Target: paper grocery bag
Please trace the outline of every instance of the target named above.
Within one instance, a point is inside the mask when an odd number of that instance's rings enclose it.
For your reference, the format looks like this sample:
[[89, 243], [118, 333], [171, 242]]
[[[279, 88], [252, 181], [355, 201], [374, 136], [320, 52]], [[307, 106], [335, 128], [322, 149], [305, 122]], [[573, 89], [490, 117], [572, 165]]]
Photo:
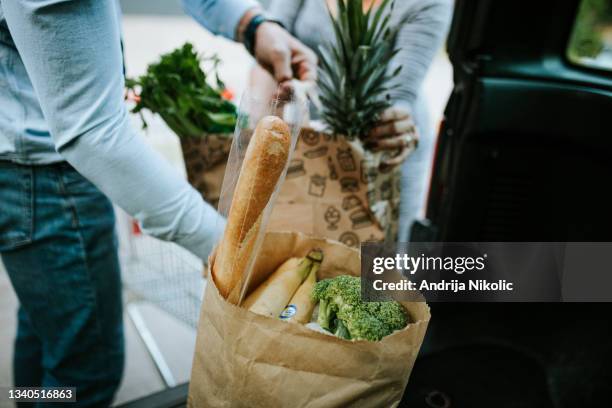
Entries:
[[194, 188], [200, 192], [204, 199], [214, 207], [217, 207], [220, 195], [229, 154], [233, 138], [233, 134], [207, 134], [200, 137], [180, 137], [181, 145], [189, 182]]
[[303, 128], [301, 133], [287, 175], [276, 202], [268, 227], [268, 231], [280, 231], [291, 230], [339, 241], [351, 247], [358, 248], [360, 243], [368, 241], [397, 241], [401, 175], [400, 166], [383, 171], [380, 165], [386, 153], [374, 152], [364, 149], [361, 140], [348, 141], [344, 136], [332, 134], [310, 128]]
[[[287, 407], [393, 407], [399, 404], [431, 317], [426, 303], [402, 303], [410, 314], [411, 323], [403, 330], [386, 337], [380, 342], [348, 341], [311, 330], [302, 325], [257, 315], [226, 302], [220, 295], [211, 278], [207, 286], [201, 313], [188, 400], [188, 407], [260, 407], [264, 408]], [[255, 287], [288, 258], [294, 256], [305, 256], [312, 248], [322, 248], [325, 257], [317, 278], [322, 279], [344, 274], [360, 275], [360, 257], [358, 251], [328, 240], [310, 238], [297, 233], [267, 233], [255, 265], [250, 288]]]

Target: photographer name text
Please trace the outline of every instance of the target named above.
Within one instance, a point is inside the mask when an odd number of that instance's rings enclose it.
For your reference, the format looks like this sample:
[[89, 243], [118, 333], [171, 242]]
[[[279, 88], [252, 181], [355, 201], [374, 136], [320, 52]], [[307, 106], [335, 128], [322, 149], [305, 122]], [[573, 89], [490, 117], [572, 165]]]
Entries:
[[443, 280], [435, 282], [430, 282], [423, 280], [417, 283], [406, 279], [403, 279], [398, 282], [386, 282], [382, 280], [374, 280], [372, 284], [374, 289], [378, 291], [440, 291], [457, 293], [464, 291], [489, 291], [496, 292], [505, 291], [510, 292], [514, 290], [514, 284], [506, 280], [488, 281], [483, 279], [471, 280], [465, 282], [457, 280]]

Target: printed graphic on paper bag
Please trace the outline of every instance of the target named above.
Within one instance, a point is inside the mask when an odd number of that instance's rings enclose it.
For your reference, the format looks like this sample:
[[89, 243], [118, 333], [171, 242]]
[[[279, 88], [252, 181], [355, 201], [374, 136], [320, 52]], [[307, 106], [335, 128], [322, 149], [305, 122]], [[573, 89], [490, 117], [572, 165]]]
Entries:
[[280, 320], [285, 320], [290, 318], [294, 316], [297, 312], [297, 306], [292, 304], [290, 304], [283, 310], [279, 316]]
[[363, 203], [359, 197], [353, 194], [344, 198], [343, 201], [342, 207], [345, 211], [349, 211], [355, 208], [359, 207], [363, 207]]
[[318, 132], [313, 131], [303, 130], [302, 135], [302, 139], [304, 143], [310, 146], [315, 146], [319, 143], [320, 139], [320, 133]]
[[341, 213], [336, 207], [332, 206], [330, 206], [325, 213], [324, 218], [328, 225], [327, 226], [328, 230], [333, 231], [337, 230], [338, 228], [338, 223], [340, 222], [341, 218]]
[[188, 160], [196, 158], [200, 155], [199, 146], [195, 146], [192, 144], [188, 145], [184, 142], [182, 148], [183, 152], [184, 160]]
[[181, 138], [180, 141], [189, 183], [196, 188], [207, 202], [216, 207], [218, 201], [228, 156], [232, 143], [232, 139], [231, 135], [220, 135], [211, 134], [200, 137]]
[[357, 210], [351, 214], [349, 218], [351, 219], [353, 229], [357, 230], [369, 227], [373, 224], [370, 213], [364, 208], [360, 208], [362, 209]]
[[209, 154], [207, 160], [209, 166], [212, 166], [227, 158], [229, 152], [226, 141], [221, 141], [217, 138], [208, 138], [208, 144], [207, 142], [208, 150]]
[[345, 232], [340, 236], [339, 241], [345, 245], [350, 247], [357, 248], [360, 246], [360, 242], [359, 238], [356, 233], [350, 232]]
[[361, 179], [362, 183], [367, 184], [374, 182], [376, 178], [377, 174], [377, 168], [371, 164], [368, 160], [362, 160], [361, 163]]
[[309, 195], [316, 197], [321, 197], [325, 194], [326, 184], [326, 178], [316, 174], [311, 177], [309, 188]]
[[226, 135], [215, 135], [211, 134], [198, 138], [189, 138], [181, 139], [181, 145], [185, 161], [191, 162], [194, 170], [200, 171], [204, 171], [214, 166], [223, 162], [227, 159], [231, 145], [232, 138]]
[[[195, 174], [199, 174], [206, 170], [203, 162], [201, 161], [193, 161], [195, 162], [191, 163], [191, 169]], [[194, 159], [192, 158], [191, 158], [192, 160]]]
[[304, 154], [305, 157], [309, 159], [314, 159], [326, 156], [328, 153], [329, 148], [326, 146], [321, 146], [319, 148], [307, 151]]
[[337, 153], [337, 159], [341, 169], [346, 172], [356, 171], [356, 164], [354, 159], [350, 148], [344, 149], [339, 147]]
[[329, 157], [328, 158], [328, 166], [331, 180], [338, 180], [339, 177], [337, 172], [336, 167], [331, 156]]
[[304, 165], [304, 161], [301, 159], [292, 159], [288, 168], [286, 179], [287, 178], [288, 179], [297, 178], [305, 175], [306, 173]]
[[349, 193], [354, 193], [360, 191], [359, 180], [353, 177], [345, 177], [340, 180], [342, 192]]
[[[290, 164], [287, 178], [291, 180], [281, 192], [279, 198], [293, 213], [278, 218], [279, 225], [291, 219], [303, 217], [310, 221], [299, 224], [312, 225], [312, 219], [318, 219], [320, 226], [316, 231], [322, 237], [338, 240], [349, 246], [358, 248], [360, 244], [371, 238], [378, 240], [393, 239], [389, 220], [379, 219], [378, 215], [385, 215], [384, 206], [376, 206], [382, 193], [382, 184], [388, 180], [387, 186], [395, 186], [396, 176], [391, 173], [386, 176], [377, 171], [380, 154], [364, 151], [357, 145], [350, 145], [344, 136], [323, 132], [303, 131], [293, 160]], [[298, 201], [303, 205], [303, 214], [292, 207]], [[398, 198], [393, 187], [392, 189], [390, 201], [395, 202]], [[396, 204], [390, 202], [385, 204], [393, 209]], [[302, 232], [313, 233], [310, 229]], [[380, 211], [374, 213], [375, 208]]]
[[334, 141], [334, 142], [338, 140], [338, 136], [336, 134], [328, 133], [330, 132], [327, 132], [323, 133], [323, 139], [325, 142], [329, 142]]

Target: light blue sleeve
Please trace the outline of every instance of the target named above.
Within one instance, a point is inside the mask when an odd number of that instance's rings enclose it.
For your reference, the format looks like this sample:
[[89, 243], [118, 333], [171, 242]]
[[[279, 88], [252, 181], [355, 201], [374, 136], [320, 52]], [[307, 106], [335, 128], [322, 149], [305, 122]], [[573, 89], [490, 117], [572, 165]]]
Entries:
[[207, 29], [215, 34], [223, 36], [230, 39], [235, 39], [236, 30], [241, 19], [248, 10], [257, 7], [261, 7], [257, 1], [253, 0], [182, 0], [183, 6], [186, 12], [190, 15], [199, 23]]
[[436, 54], [442, 45], [447, 35], [452, 16], [453, 6], [453, 0], [415, 0], [398, 4], [405, 4], [404, 16], [406, 20], [399, 31], [397, 40], [400, 51], [395, 57], [390, 70], [394, 69], [401, 64], [403, 68], [398, 79], [399, 87], [391, 92], [392, 99], [398, 101], [398, 105], [412, 106], [416, 101], [427, 73]]
[[58, 152], [78, 171], [95, 184], [112, 200], [140, 222], [144, 231], [160, 238], [176, 242], [203, 259], [207, 257], [221, 232], [224, 222], [214, 209], [205, 203], [200, 196], [161, 156], [154, 152], [129, 125], [128, 115], [123, 99], [124, 86], [116, 1], [105, 0], [0, 0], [8, 27], [35, 90]]
[[305, 0], [272, 0], [267, 10], [271, 17], [281, 22], [286, 27], [289, 32], [294, 33], [295, 31], [295, 23]]

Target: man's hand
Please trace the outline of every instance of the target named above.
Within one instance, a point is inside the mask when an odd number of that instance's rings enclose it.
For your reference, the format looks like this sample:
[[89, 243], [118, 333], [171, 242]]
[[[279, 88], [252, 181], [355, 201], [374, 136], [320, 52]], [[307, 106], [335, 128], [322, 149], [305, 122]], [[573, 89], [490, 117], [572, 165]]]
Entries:
[[392, 157], [383, 163], [385, 166], [392, 167], [399, 165], [404, 162], [411, 153], [417, 148], [419, 137], [417, 129], [410, 114], [409, 110], [402, 107], [391, 107], [384, 112], [379, 123], [370, 133], [365, 146], [375, 151], [381, 151], [385, 150], [394, 152]]

